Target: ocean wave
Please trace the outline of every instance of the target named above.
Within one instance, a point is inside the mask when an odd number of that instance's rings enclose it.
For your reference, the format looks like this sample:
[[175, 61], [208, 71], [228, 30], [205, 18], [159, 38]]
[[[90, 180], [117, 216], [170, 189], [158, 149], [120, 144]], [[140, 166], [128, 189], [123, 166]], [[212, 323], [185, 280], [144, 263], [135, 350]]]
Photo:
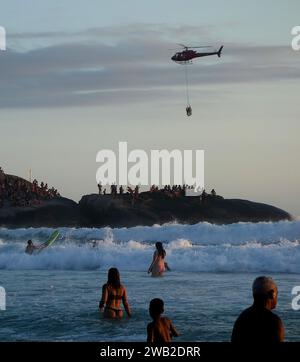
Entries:
[[46, 240], [53, 230], [48, 228], [8, 229], [0, 229], [0, 269], [12, 270], [33, 269], [64, 270], [89, 270], [106, 269], [112, 266], [117, 266], [120, 270], [141, 271], [146, 271], [153, 254], [155, 241], [164, 241], [167, 254], [166, 260], [174, 271], [213, 272], [273, 272], [300, 273], [300, 221], [281, 221], [283, 222], [240, 223], [225, 225], [216, 225], [208, 223], [201, 223], [194, 225], [168, 224], [162, 226], [123, 228], [118, 229], [104, 228], [83, 228], [79, 229], [65, 228], [60, 228], [61, 236], [53, 245], [37, 255], [28, 255], [24, 253], [27, 239], [31, 239], [37, 244]]

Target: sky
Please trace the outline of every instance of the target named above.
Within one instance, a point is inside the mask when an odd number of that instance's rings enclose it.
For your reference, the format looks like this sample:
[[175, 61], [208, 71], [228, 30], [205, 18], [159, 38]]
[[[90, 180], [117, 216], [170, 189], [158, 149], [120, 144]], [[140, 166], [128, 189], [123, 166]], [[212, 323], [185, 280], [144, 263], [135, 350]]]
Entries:
[[[151, 0], [104, 1], [58, 0], [0, 0], [0, 25], [6, 28], [8, 50], [0, 52], [0, 164], [5, 172], [28, 178], [28, 169], [40, 181], [44, 180], [60, 190], [63, 195], [78, 201], [82, 195], [97, 191], [95, 176], [99, 166], [96, 162], [96, 153], [105, 148], [117, 150], [118, 141], [127, 141], [130, 149], [203, 149], [205, 153], [205, 183], [208, 190], [215, 188], [217, 192], [227, 198], [241, 198], [268, 203], [283, 208], [296, 216], [300, 215], [299, 133], [300, 53], [291, 48], [291, 29], [299, 23], [300, 4], [298, 0], [293, 1], [255, 0], [251, 1]], [[187, 118], [185, 114], [186, 103], [184, 67], [169, 60], [178, 49], [178, 44], [224, 46], [222, 58], [210, 57], [195, 60], [188, 68], [190, 99], [194, 116]]]

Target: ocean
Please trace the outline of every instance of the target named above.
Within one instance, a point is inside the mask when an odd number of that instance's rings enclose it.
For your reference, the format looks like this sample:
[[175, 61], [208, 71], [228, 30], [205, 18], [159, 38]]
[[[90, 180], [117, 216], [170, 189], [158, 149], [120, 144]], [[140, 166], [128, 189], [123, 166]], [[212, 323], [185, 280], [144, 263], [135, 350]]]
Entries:
[[[151, 321], [148, 312], [149, 301], [157, 296], [165, 301], [165, 315], [171, 319], [180, 333], [176, 341], [229, 341], [234, 321], [242, 310], [252, 304], [251, 284], [258, 275], [272, 276], [279, 286], [279, 301], [276, 312], [284, 321], [287, 341], [300, 341], [300, 312], [292, 309], [292, 288], [300, 284], [300, 221], [283, 221], [281, 222], [239, 223], [227, 225], [216, 225], [208, 223], [199, 223], [195, 225], [167, 224], [161, 226], [124, 228], [115, 229], [109, 228], [60, 228], [61, 236], [52, 246], [37, 255], [28, 255], [24, 253], [27, 239], [32, 239], [35, 244], [44, 242], [54, 230], [49, 228], [0, 229], [0, 285], [6, 289], [6, 310], [0, 310], [0, 341], [145, 341], [147, 323]], [[119, 268], [122, 282], [126, 287], [133, 314], [132, 319], [124, 318], [120, 321], [111, 321], [103, 319], [98, 310], [98, 303], [101, 296], [101, 287], [106, 281], [108, 269], [113, 266]], [[160, 278], [152, 278], [146, 273], [152, 258], [155, 241], [163, 241], [167, 254], [166, 260], [172, 270]]]

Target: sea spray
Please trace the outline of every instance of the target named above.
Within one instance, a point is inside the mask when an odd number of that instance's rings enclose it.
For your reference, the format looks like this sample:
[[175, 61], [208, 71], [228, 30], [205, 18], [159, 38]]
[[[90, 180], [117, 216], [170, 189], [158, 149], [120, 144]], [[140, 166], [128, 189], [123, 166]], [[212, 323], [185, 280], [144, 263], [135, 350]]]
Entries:
[[105, 228], [83, 228], [79, 229], [67, 228], [60, 228], [61, 236], [53, 245], [38, 255], [28, 255], [24, 253], [25, 246], [28, 239], [32, 239], [37, 244], [43, 242], [54, 230], [49, 228], [9, 229], [0, 229], [0, 269], [10, 269], [14, 270], [31, 269], [64, 270], [105, 270], [114, 265], [122, 270], [135, 271], [146, 271], [152, 257], [156, 240], [163, 241], [167, 252], [167, 260], [172, 269], [178, 271], [211, 272], [277, 272], [300, 273], [300, 246], [298, 240], [300, 240], [300, 221], [284, 222], [240, 223], [225, 225], [216, 225], [208, 223], [199, 223], [194, 225], [166, 224], [161, 226], [124, 228], [117, 229]]

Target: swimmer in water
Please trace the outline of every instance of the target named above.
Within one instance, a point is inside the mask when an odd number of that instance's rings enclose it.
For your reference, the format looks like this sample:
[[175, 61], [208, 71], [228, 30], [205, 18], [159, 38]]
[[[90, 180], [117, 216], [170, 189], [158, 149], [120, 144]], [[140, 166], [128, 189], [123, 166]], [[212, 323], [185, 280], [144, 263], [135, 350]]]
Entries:
[[107, 283], [103, 285], [102, 290], [102, 295], [101, 300], [99, 303], [99, 308], [101, 312], [103, 312], [104, 317], [114, 319], [119, 319], [123, 317], [123, 312], [121, 308], [121, 300], [123, 304], [128, 317], [131, 317], [131, 312], [128, 301], [127, 296], [126, 288], [121, 284], [120, 280], [120, 276], [119, 272], [117, 268], [110, 268], [108, 272], [108, 279]]
[[153, 321], [147, 325], [147, 343], [158, 343], [171, 342], [172, 337], [177, 337], [179, 334], [173, 324], [171, 320], [165, 317], [160, 316], [164, 311], [164, 303], [162, 299], [156, 298], [150, 301], [149, 309], [149, 313]]
[[33, 244], [32, 240], [28, 240], [27, 245], [25, 250], [25, 254], [26, 253], [30, 255], [33, 254], [35, 250], [40, 250], [44, 248], [44, 245], [37, 246]]
[[148, 270], [148, 273], [152, 273], [151, 277], [157, 277], [162, 276], [166, 269], [170, 270], [169, 266], [168, 265], [165, 261], [164, 259], [166, 255], [166, 252], [163, 246], [162, 242], [156, 242], [155, 247], [156, 245], [156, 249], [153, 255], [153, 259], [151, 264]]

